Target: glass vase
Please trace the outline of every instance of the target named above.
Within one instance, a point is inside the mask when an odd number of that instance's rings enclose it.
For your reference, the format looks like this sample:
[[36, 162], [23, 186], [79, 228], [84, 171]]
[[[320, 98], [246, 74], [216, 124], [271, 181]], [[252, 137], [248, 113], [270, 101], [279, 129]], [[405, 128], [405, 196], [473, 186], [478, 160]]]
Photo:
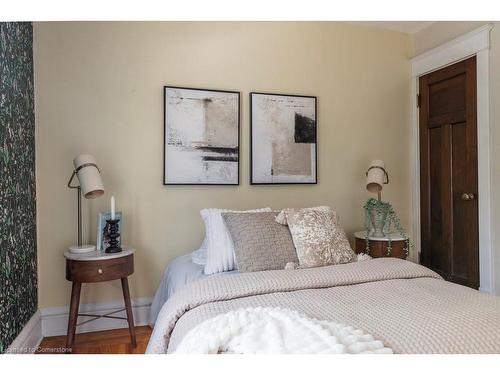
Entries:
[[385, 237], [385, 233], [384, 231], [388, 214], [388, 210], [383, 206], [379, 207], [370, 209], [370, 217], [371, 227], [370, 236], [375, 237]]

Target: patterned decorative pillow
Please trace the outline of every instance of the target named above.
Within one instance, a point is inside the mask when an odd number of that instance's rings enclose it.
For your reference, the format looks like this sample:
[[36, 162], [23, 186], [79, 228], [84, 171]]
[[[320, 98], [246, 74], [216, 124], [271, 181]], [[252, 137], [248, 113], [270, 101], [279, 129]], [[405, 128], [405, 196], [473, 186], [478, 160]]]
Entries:
[[284, 269], [287, 264], [291, 262], [298, 263], [297, 256], [290, 232], [287, 227], [276, 222], [276, 212], [262, 212], [258, 213], [221, 213], [233, 242], [236, 265], [240, 272], [250, 272], [267, 270]]
[[[276, 219], [277, 222], [283, 225], [287, 225], [288, 223], [287, 222], [286, 215], [295, 209], [291, 208], [288, 208], [281, 210], [277, 216]], [[331, 207], [327, 206], [319, 206], [315, 207], [307, 208], [309, 209], [321, 211], [332, 211], [334, 214], [334, 218], [335, 224], [337, 221], [337, 216], [335, 211], [333, 211]]]
[[300, 267], [305, 268], [331, 265], [351, 262], [357, 257], [351, 248], [344, 231], [340, 224], [336, 223], [334, 210], [317, 210], [309, 208], [294, 210], [287, 210], [286, 217], [296, 250]]

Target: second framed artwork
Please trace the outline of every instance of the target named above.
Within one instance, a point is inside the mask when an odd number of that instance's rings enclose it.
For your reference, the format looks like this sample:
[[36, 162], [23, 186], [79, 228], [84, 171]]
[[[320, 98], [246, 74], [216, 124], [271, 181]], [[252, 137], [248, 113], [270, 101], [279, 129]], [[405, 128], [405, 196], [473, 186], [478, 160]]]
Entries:
[[252, 92], [250, 96], [250, 123], [251, 151], [250, 184], [317, 184], [317, 98], [313, 96], [287, 95]]

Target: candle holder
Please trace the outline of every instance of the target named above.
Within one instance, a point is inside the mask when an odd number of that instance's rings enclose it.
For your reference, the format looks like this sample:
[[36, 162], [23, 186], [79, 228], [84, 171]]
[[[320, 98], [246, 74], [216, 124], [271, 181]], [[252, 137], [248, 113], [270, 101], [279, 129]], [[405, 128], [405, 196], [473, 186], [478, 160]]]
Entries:
[[119, 231], [118, 224], [120, 220], [118, 219], [114, 220], [112, 219], [110, 220], [106, 220], [109, 226], [109, 235], [110, 239], [109, 246], [106, 248], [105, 253], [117, 253], [122, 251], [122, 249], [119, 245], [119, 241], [116, 239], [121, 236], [120, 235]]

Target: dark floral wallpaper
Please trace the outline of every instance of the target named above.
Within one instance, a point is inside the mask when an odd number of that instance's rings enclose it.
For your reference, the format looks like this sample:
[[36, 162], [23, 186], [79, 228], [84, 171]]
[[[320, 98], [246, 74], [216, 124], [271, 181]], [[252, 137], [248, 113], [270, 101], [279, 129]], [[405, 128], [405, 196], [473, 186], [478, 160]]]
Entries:
[[37, 269], [36, 236], [35, 141], [35, 133], [32, 42], [33, 31], [31, 23], [10, 23], [0, 22], [0, 353], [4, 352], [37, 310]]

